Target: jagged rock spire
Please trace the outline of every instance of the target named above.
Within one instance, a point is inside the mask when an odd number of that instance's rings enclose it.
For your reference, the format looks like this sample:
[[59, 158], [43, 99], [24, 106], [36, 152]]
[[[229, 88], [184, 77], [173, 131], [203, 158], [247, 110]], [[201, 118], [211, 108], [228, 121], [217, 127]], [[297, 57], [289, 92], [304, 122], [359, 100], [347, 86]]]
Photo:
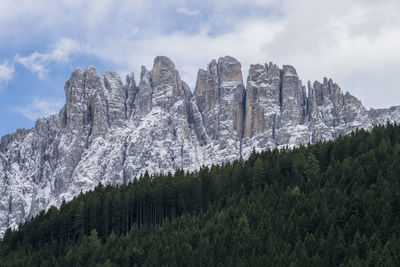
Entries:
[[276, 123], [276, 116], [280, 113], [281, 91], [281, 71], [277, 65], [271, 63], [266, 65], [256, 64], [250, 66], [247, 82], [246, 95], [246, 104], [245, 109], [246, 111], [244, 137], [251, 137], [260, 133], [269, 131], [271, 136]]
[[142, 66], [141, 69], [140, 79], [138, 91], [136, 97], [134, 101], [134, 109], [132, 113], [136, 114], [141, 115], [147, 114], [151, 109], [152, 101], [152, 76], [151, 72], [147, 70], [145, 66]]
[[139, 88], [137, 87], [134, 75], [134, 73], [133, 72], [128, 75], [126, 75], [126, 83], [124, 87], [124, 89], [126, 96], [126, 104], [125, 102], [126, 110], [126, 118], [128, 118], [129, 119], [131, 115], [134, 108], [134, 101], [138, 92]]
[[[203, 119], [208, 136], [214, 140], [225, 139], [228, 133], [238, 141], [242, 136], [244, 116], [244, 94], [245, 90], [242, 77], [241, 69], [241, 65], [236, 59], [226, 56], [219, 59], [217, 63], [215, 59], [209, 64], [207, 70], [199, 70], [194, 95], [196, 99], [196, 103], [203, 115]], [[220, 123], [225, 121], [228, 123]]]
[[100, 182], [107, 184], [127, 183], [147, 170], [151, 173], [167, 172], [175, 169], [196, 170], [202, 166], [248, 157], [254, 148], [258, 150], [303, 144], [323, 139], [330, 139], [359, 128], [371, 129], [373, 124], [384, 123], [388, 120], [400, 121], [400, 107], [368, 111], [358, 99], [348, 93], [343, 94], [340, 88], [332, 80], [324, 79], [322, 83], [308, 83], [308, 97], [293, 65], [286, 65], [281, 68], [272, 63], [251, 65], [245, 90], [240, 64], [236, 59], [227, 56], [211, 61], [206, 70], [199, 70], [194, 95], [182, 80], [172, 61], [165, 56], [155, 58], [152, 71], [142, 67], [139, 80], [137, 85], [133, 74], [127, 75], [125, 86], [116, 72], [106, 72], [100, 77], [93, 66], [88, 66], [84, 72], [80, 69], [74, 70], [65, 85], [66, 104], [59, 114], [39, 119], [31, 130], [19, 130], [0, 139], [0, 238], [8, 226], [15, 227], [22, 221], [53, 205], [59, 206], [63, 200], [70, 200], [80, 192], [92, 189]]

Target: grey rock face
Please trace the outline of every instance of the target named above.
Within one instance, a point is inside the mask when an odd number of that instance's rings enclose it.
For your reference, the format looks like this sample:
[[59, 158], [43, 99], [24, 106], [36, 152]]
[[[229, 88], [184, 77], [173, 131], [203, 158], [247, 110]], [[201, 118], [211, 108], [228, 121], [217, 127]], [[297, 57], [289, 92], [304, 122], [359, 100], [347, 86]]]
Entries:
[[[280, 145], [303, 142], [308, 138], [307, 132], [297, 130], [302, 128], [306, 119], [305, 117], [306, 105], [306, 96], [305, 89], [300, 80], [294, 67], [289, 65], [284, 65], [281, 71], [281, 106], [280, 114], [277, 116], [274, 137], [275, 137], [276, 145]], [[297, 135], [290, 134], [290, 132], [297, 132]]]
[[400, 106], [394, 106], [394, 107], [382, 109], [373, 109], [369, 110], [369, 114], [372, 121], [374, 125], [382, 124], [388, 121], [395, 122], [399, 122], [400, 120]]
[[264, 133], [268, 131], [272, 138], [272, 132], [275, 126], [275, 121], [276, 117], [280, 112], [281, 107], [280, 100], [281, 77], [279, 67], [271, 63], [268, 65], [262, 65], [258, 64], [250, 66], [248, 80], [247, 79], [246, 98], [246, 104], [245, 109], [246, 111], [244, 137], [252, 137], [260, 133]]
[[139, 85], [138, 91], [134, 100], [134, 105], [132, 115], [134, 114], [143, 115], [147, 114], [151, 109], [152, 97], [152, 74], [143, 66], [142, 65], [141, 73], [140, 77], [141, 77]]
[[290, 121], [295, 125], [303, 123], [305, 118], [305, 101], [306, 99], [305, 88], [303, 87], [301, 82], [294, 67], [289, 65], [284, 65], [282, 72], [281, 102], [282, 114], [281, 121]]
[[371, 118], [368, 112], [358, 99], [348, 93], [343, 94], [339, 86], [330, 79], [324, 78], [323, 83], [315, 82], [312, 88], [310, 84], [309, 85], [308, 109], [307, 113], [309, 117], [310, 125], [310, 129], [312, 134], [311, 138], [311, 142], [314, 142], [318, 140], [331, 139], [348, 133], [358, 128], [370, 129], [375, 122]]
[[121, 126], [125, 125], [127, 117], [127, 105], [126, 107], [127, 96], [126, 92], [122, 83], [120, 77], [117, 73], [107, 71], [101, 78], [102, 86], [105, 88], [105, 92], [107, 96], [106, 104], [108, 109], [108, 125], [112, 127], [113, 125]]
[[259, 150], [310, 143], [333, 138], [359, 128], [371, 129], [373, 125], [400, 120], [400, 107], [367, 110], [358, 99], [348, 93], [343, 94], [339, 86], [332, 81], [324, 78], [323, 82], [308, 83], [308, 95], [293, 66], [286, 65], [281, 69], [273, 63], [251, 65], [245, 89], [240, 65], [236, 59], [228, 56], [210, 62], [206, 70], [199, 70], [194, 94], [181, 78], [172, 61], [166, 57], [156, 57], [152, 70], [142, 67], [138, 86], [133, 74], [127, 75], [125, 86], [116, 72], [107, 72], [99, 77], [94, 67], [88, 66], [84, 72], [80, 69], [75, 70], [65, 85], [66, 102], [59, 114], [38, 119], [34, 127], [28, 130], [21, 129], [0, 139], [0, 237], [8, 227], [13, 227], [53, 205], [59, 206], [63, 200], [68, 201], [81, 192], [92, 189], [100, 182], [114, 184], [127, 183], [147, 170], [151, 173], [167, 172], [179, 168], [195, 170], [203, 166], [248, 157], [253, 149]]
[[244, 127], [244, 112], [245, 90], [241, 70], [241, 65], [236, 59], [226, 56], [217, 61], [213, 60], [208, 66], [207, 70], [199, 70], [194, 96], [195, 101], [201, 114], [206, 135], [205, 139], [209, 140], [203, 151], [207, 155], [206, 160], [211, 163], [217, 161], [222, 157], [226, 157], [227, 161], [240, 157], [241, 149], [241, 139], [243, 135]]
[[130, 73], [132, 74], [126, 76], [126, 83], [124, 87], [125, 95], [126, 93], [126, 105], [125, 103], [126, 109], [126, 118], [129, 118], [134, 108], [134, 101], [135, 99], [139, 89], [136, 85], [135, 79], [134, 77], [134, 73]]
[[196, 106], [191, 100], [191, 94], [187, 85], [182, 81], [171, 60], [165, 57], [157, 57], [154, 62], [153, 71], [149, 72], [143, 68], [137, 98], [135, 102], [136, 111], [129, 121], [129, 127], [124, 129], [122, 135], [125, 139], [126, 146], [125, 157], [122, 168], [126, 182], [143, 173], [147, 170], [151, 172], [161, 172], [172, 171], [178, 168], [200, 168], [200, 154], [196, 149], [200, 146], [198, 136], [205, 136], [201, 119], [201, 115]]

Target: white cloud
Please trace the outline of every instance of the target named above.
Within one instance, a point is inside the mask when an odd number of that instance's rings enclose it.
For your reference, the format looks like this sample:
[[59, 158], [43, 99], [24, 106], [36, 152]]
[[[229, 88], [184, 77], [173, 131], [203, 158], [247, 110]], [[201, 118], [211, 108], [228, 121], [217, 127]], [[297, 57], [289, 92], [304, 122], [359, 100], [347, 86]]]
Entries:
[[65, 102], [57, 99], [53, 99], [34, 97], [32, 102], [28, 104], [28, 105], [24, 107], [18, 106], [15, 109], [16, 111], [25, 117], [33, 121], [42, 116], [47, 116], [55, 114], [59, 112], [59, 111], [62, 107], [64, 103]]
[[[97, 53], [99, 57], [105, 57], [114, 62], [126, 66], [143, 63], [151, 66], [151, 60], [156, 55], [162, 54], [170, 56], [175, 62], [183, 77], [193, 87], [198, 67], [204, 67], [211, 59], [228, 54], [238, 58], [242, 62], [245, 79], [249, 64], [272, 61], [281, 65], [290, 64], [295, 66], [303, 80], [321, 80], [325, 76], [331, 77], [342, 87], [343, 91], [349, 91], [362, 100], [367, 107], [386, 107], [400, 104], [400, 88], [396, 79], [400, 74], [400, 18], [397, 13], [400, 8], [400, 1], [318, 1], [307, 0], [303, 1], [286, 1], [283, 6], [284, 13], [281, 18], [256, 17], [238, 20], [229, 32], [215, 36], [207, 34], [210, 29], [206, 27], [203, 33], [191, 35], [180, 33], [156, 36], [129, 44], [121, 43], [98, 47], [102, 52]], [[119, 51], [130, 51], [128, 56], [111, 55], [106, 51], [114, 51], [113, 46], [124, 47]], [[254, 1], [248, 4], [258, 6], [262, 2]], [[272, 4], [276, 1], [266, 1], [266, 5]]]
[[273, 42], [265, 46], [265, 49], [272, 60], [295, 65], [303, 79], [320, 80], [324, 76], [332, 77], [342, 88], [360, 98], [367, 107], [384, 107], [400, 104], [400, 94], [399, 87], [394, 79], [399, 76], [400, 58], [400, 18], [396, 12], [400, 7], [400, 2], [396, 1], [310, 1], [292, 2], [290, 11], [286, 17], [286, 25]]
[[189, 16], [196, 16], [200, 14], [200, 11], [195, 9], [189, 9], [185, 7], [180, 7], [175, 10], [179, 13]]
[[[19, 62], [43, 77], [50, 62], [66, 62], [73, 51], [94, 55], [123, 72], [134, 70], [137, 77], [141, 64], [151, 67], [154, 57], [161, 54], [169, 56], [174, 61], [184, 80], [193, 86], [198, 67], [204, 68], [211, 59], [229, 54], [241, 60], [245, 73], [250, 64], [272, 61], [278, 64], [293, 64], [303, 80], [320, 80], [324, 76], [332, 77], [344, 90], [348, 90], [359, 98], [369, 107], [379, 107], [400, 104], [400, 93], [396, 79], [399, 75], [400, 15], [400, 0], [373, 1], [369, 0], [328, 0], [324, 1], [310, 0], [225, 0], [215, 1], [207, 0], [199, 2], [183, 0], [169, 1], [121, 0], [117, 2], [87, 0], [59, 1], [43, 0], [35, 1], [21, 0], [18, 4], [14, 1], [0, 0], [0, 39], [27, 40], [32, 36], [25, 33], [28, 27], [37, 39], [44, 35], [52, 40], [63, 38], [72, 42], [59, 50], [54, 48], [47, 53], [37, 52], [25, 57], [19, 57]], [[82, 42], [92, 49], [82, 47]]]
[[43, 79], [45, 74], [47, 71], [45, 64], [47, 64], [46, 60], [44, 59], [47, 57], [43, 54], [36, 52], [35, 52], [29, 56], [25, 57], [20, 57], [18, 54], [16, 57], [16, 61], [24, 66], [33, 72], [37, 72], [40, 78]]
[[48, 70], [45, 66], [53, 62], [58, 63], [64, 63], [68, 62], [70, 55], [82, 51], [82, 47], [77, 41], [65, 38], [64, 38], [57, 41], [50, 51], [46, 53], [35, 52], [28, 56], [22, 57], [17, 54], [15, 58], [16, 62], [21, 64], [33, 72], [37, 72], [40, 78], [43, 79], [45, 75]]
[[194, 35], [190, 35], [182, 33], [177, 33], [165, 35], [159, 35], [144, 39], [131, 41], [125, 40], [118, 42], [113, 40], [109, 40], [97, 45], [92, 51], [96, 56], [120, 66], [120, 71], [124, 72], [135, 71], [136, 76], [139, 76], [140, 65], [145, 65], [151, 69], [154, 57], [158, 55], [165, 55], [171, 58], [174, 62], [183, 79], [193, 88], [197, 73], [198, 68], [206, 68], [208, 64], [212, 59], [227, 55], [231, 55], [237, 58], [242, 64], [246, 72], [249, 65], [257, 62], [266, 60], [266, 54], [263, 50], [263, 46], [271, 42], [282, 29], [280, 24], [259, 19], [252, 19], [243, 21], [237, 25], [233, 31], [222, 35], [214, 36], [209, 35], [206, 31]]
[[1, 90], [1, 85], [7, 82], [13, 78], [13, 76], [15, 69], [14, 65], [9, 63], [10, 62], [6, 61], [1, 64], [0, 65], [0, 88]]

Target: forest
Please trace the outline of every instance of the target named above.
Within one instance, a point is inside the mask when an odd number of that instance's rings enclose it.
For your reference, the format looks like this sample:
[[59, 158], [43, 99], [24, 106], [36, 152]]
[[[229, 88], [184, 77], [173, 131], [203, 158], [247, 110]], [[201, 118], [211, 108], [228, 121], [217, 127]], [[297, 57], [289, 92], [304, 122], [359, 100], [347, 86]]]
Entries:
[[374, 127], [371, 131], [359, 130], [335, 140], [291, 148], [267, 150], [260, 153], [253, 152], [249, 159], [206, 167], [194, 172], [178, 170], [174, 173], [151, 175], [147, 173], [127, 185], [98, 185], [94, 190], [82, 193], [69, 202], [64, 202], [60, 208], [52, 207], [19, 226], [18, 230], [8, 229], [0, 245], [0, 266], [400, 266], [400, 125], [390, 123]]

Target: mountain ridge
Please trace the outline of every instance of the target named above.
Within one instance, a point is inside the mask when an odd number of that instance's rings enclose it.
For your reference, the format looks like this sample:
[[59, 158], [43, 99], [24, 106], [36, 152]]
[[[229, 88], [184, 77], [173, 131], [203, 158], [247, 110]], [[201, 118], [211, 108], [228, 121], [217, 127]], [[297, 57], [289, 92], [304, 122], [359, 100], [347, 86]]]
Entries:
[[39, 118], [32, 129], [19, 129], [15, 133], [2, 136], [0, 145], [0, 237], [8, 226], [13, 227], [53, 205], [59, 206], [63, 200], [69, 200], [79, 193], [93, 188], [98, 182], [116, 184], [127, 183], [147, 170], [151, 173], [172, 171], [179, 168], [193, 170], [202, 166], [248, 157], [253, 149], [259, 150], [285, 146], [292, 146], [331, 139], [350, 132], [358, 128], [371, 129], [373, 125], [390, 121], [400, 121], [400, 106], [384, 109], [366, 109], [358, 99], [347, 92], [343, 93], [338, 85], [324, 77], [323, 82], [308, 83], [307, 90], [298, 77], [296, 69], [290, 65], [283, 65], [282, 69], [273, 63], [251, 65], [245, 86], [240, 62], [232, 57], [227, 56], [211, 61], [206, 70], [198, 70], [196, 86], [193, 93], [181, 78], [172, 61], [168, 57], [160, 56], [155, 58], [152, 71], [142, 67], [138, 86], [133, 74], [127, 75], [124, 85], [117, 73], [108, 71], [100, 77], [93, 66], [89, 66], [83, 71], [77, 68], [65, 84], [66, 103], [58, 114]]

